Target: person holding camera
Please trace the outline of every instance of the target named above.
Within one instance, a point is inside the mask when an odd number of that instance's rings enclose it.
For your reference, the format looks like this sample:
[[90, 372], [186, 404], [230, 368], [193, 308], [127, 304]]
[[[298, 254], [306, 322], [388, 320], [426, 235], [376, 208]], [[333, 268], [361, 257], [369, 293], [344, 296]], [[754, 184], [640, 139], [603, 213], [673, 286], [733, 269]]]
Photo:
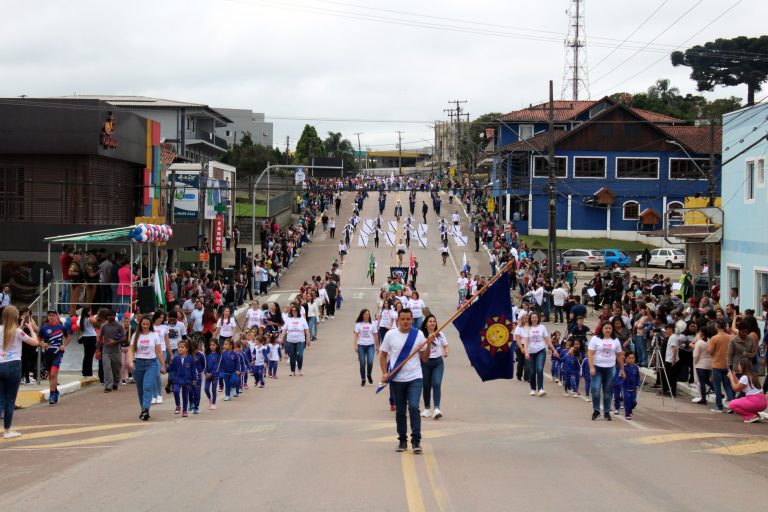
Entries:
[[738, 414], [741, 415], [745, 423], [759, 422], [761, 418], [759, 413], [765, 410], [768, 406], [765, 395], [762, 392], [759, 380], [752, 368], [752, 359], [748, 357], [743, 357], [739, 360], [737, 369], [741, 376], [739, 378], [733, 369], [729, 369], [728, 377], [735, 392], [745, 394], [742, 398], [732, 400], [729, 404], [729, 408]]

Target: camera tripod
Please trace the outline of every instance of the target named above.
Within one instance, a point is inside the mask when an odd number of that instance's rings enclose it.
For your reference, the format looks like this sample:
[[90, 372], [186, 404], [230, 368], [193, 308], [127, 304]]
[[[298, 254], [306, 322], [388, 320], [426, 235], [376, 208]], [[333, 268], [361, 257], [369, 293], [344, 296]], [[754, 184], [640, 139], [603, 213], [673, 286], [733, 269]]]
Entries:
[[[661, 395], [662, 399], [662, 404], [664, 404], [664, 382], [666, 382], [666, 388], [674, 402], [675, 398], [671, 391], [671, 387], [668, 374], [664, 365], [664, 360], [661, 351], [661, 332], [655, 332], [652, 341], [652, 353], [649, 362], [649, 368], [652, 364], [655, 370], [657, 375], [661, 375], [662, 380], [663, 378]], [[648, 374], [645, 372], [640, 388], [644, 387]]]

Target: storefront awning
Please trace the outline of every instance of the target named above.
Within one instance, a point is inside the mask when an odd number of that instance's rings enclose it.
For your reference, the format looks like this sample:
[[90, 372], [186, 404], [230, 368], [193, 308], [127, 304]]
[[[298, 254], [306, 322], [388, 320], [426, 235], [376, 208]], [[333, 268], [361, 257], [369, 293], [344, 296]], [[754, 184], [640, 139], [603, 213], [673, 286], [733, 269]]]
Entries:
[[88, 243], [107, 242], [123, 242], [128, 243], [132, 241], [131, 232], [135, 226], [126, 226], [128, 227], [115, 228], [88, 232], [63, 235], [45, 238], [44, 241], [50, 244], [56, 244], [71, 243], [75, 244], [79, 243], [83, 244]]

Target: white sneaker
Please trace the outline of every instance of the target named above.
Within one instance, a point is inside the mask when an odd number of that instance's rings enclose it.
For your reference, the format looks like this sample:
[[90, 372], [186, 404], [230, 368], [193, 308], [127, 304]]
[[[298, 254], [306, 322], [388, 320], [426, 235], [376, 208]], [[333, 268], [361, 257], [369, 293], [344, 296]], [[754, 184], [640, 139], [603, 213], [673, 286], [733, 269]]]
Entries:
[[572, 397], [576, 398], [580, 395], [578, 393], [574, 392], [572, 393]]
[[158, 404], [162, 404], [163, 403], [163, 399], [162, 396], [158, 396], [157, 399], [156, 403]]
[[538, 392], [538, 396], [542, 397], [542, 396], [546, 395], [546, 391], [544, 389], [540, 389]]
[[151, 404], [157, 404], [157, 398], [155, 397], [151, 399]]
[[425, 409], [421, 414], [422, 417], [427, 418], [431, 417], [431, 414], [430, 409]]
[[535, 396], [536, 392], [533, 390], [531, 390], [529, 394], [531, 396]]
[[28, 384], [29, 385], [36, 385], [37, 383], [36, 379], [30, 378], [30, 380]]
[[436, 420], [441, 419], [443, 415], [441, 411], [437, 408], [435, 408], [433, 418]]
[[3, 439], [10, 439], [20, 437], [22, 434], [16, 431], [8, 431], [3, 433]]
[[563, 394], [563, 396], [567, 397], [569, 396], [569, 392], [568, 391], [564, 391]]

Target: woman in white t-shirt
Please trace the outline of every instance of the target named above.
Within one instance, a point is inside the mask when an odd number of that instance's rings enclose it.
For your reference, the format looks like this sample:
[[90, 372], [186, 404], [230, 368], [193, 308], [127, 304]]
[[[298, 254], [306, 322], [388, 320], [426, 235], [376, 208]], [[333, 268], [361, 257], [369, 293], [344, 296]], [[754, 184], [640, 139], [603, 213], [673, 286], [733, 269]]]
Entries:
[[421, 329], [424, 318], [424, 314], [423, 310], [425, 306], [424, 302], [420, 298], [418, 292], [414, 290], [411, 294], [411, 298], [407, 302], [406, 307], [410, 309], [412, 313], [413, 317], [413, 328]]
[[395, 322], [396, 316], [392, 299], [385, 299], [382, 304], [378, 317], [379, 340], [381, 341], [388, 330], [392, 327]]
[[16, 307], [9, 305], [2, 310], [2, 326], [0, 326], [0, 382], [3, 390], [0, 394], [0, 410], [3, 414], [4, 429], [3, 438], [8, 439], [19, 437], [20, 433], [12, 430], [12, 423], [15, 406], [15, 402], [22, 376], [22, 342], [34, 347], [39, 346], [39, 341], [35, 334], [36, 326], [33, 319], [29, 319], [29, 334], [25, 333], [19, 325], [19, 312]]
[[620, 341], [615, 337], [612, 324], [608, 322], [603, 322], [600, 331], [588, 342], [587, 353], [590, 367], [592, 402], [593, 407], [592, 420], [596, 420], [600, 413], [600, 393], [602, 392], [604, 419], [611, 422], [610, 405], [612, 393], [612, 385], [617, 365], [623, 379], [624, 377], [624, 356]]
[[224, 307], [221, 317], [217, 321], [214, 336], [218, 336], [220, 346], [223, 346], [225, 339], [234, 339], [234, 336], [237, 329], [237, 325], [229, 307]]
[[317, 335], [317, 323], [320, 312], [319, 304], [321, 303], [314, 290], [309, 290], [305, 292], [305, 297], [307, 312], [306, 316], [309, 328], [311, 341], [316, 341]]
[[303, 375], [303, 355], [305, 346], [310, 346], [311, 342], [308, 325], [305, 319], [301, 317], [298, 308], [295, 304], [291, 303], [289, 307], [289, 314], [285, 319], [281, 329], [280, 342], [285, 348], [290, 360], [291, 376], [295, 376], [297, 367], [298, 366], [299, 375]]
[[338, 246], [340, 259], [340, 264], [344, 264], [344, 259], [347, 254], [347, 252], [348, 248], [346, 244], [343, 240], [339, 242], [339, 248]]
[[751, 423], [760, 421], [760, 412], [765, 411], [768, 405], [765, 395], [763, 394], [759, 380], [752, 367], [752, 361], [747, 358], [741, 358], [739, 365], [739, 371], [742, 377], [738, 377], [731, 369], [728, 374], [734, 393], [744, 393], [744, 397], [732, 400], [728, 404], [728, 408], [741, 415], [745, 423]]
[[141, 409], [139, 419], [146, 421], [150, 418], [149, 412], [152, 401], [156, 396], [156, 381], [155, 376], [157, 372], [165, 373], [165, 361], [163, 357], [163, 342], [157, 332], [153, 330], [152, 320], [146, 316], [141, 319], [139, 326], [132, 339], [129, 351], [129, 368], [133, 373]]
[[372, 319], [369, 309], [362, 309], [358, 316], [354, 328], [354, 337], [353, 347], [358, 356], [361, 382], [361, 386], [365, 386], [366, 376], [369, 383], [373, 384], [372, 371], [375, 355], [379, 350], [379, 338], [376, 321]]
[[523, 338], [524, 354], [529, 367], [530, 396], [535, 396], [538, 392], [538, 396], [543, 396], [547, 393], [543, 388], [543, 380], [544, 366], [546, 361], [547, 347], [551, 350], [554, 356], [557, 357], [557, 353], [553, 345], [546, 327], [540, 323], [538, 312], [529, 314], [530, 324], [528, 331]]
[[250, 309], [246, 313], [247, 329], [257, 328], [261, 326], [262, 322], [263, 314], [258, 300], [254, 300]]
[[521, 382], [524, 376], [525, 382], [529, 382], [529, 366], [525, 357], [524, 346], [524, 340], [527, 336], [530, 325], [529, 322], [528, 311], [523, 311], [519, 313], [517, 318], [518, 322], [515, 328], [513, 335], [515, 342], [515, 357], [517, 361], [516, 374], [517, 380]]
[[[172, 349], [168, 332], [168, 327], [165, 323], [166, 317], [165, 311], [157, 310], [152, 317], [153, 330], [158, 336], [163, 352], [163, 360], [170, 362], [172, 358]], [[160, 369], [156, 369], [155, 376], [156, 392], [151, 404], [159, 404], [163, 403], [162, 392], [162, 379]], [[170, 378], [166, 388], [167, 394], [171, 392], [171, 383]]]
[[[428, 361], [422, 363], [424, 410], [421, 415], [426, 418], [433, 416], [435, 420], [440, 419], [443, 415], [440, 409], [441, 399], [441, 385], [445, 367], [443, 358], [448, 356], [450, 350], [445, 335], [441, 332], [434, 337], [430, 343], [430, 355]], [[437, 321], [434, 315], [430, 314], [425, 317], [421, 329], [426, 339], [437, 330], [438, 326]], [[434, 402], [434, 413], [430, 412], [431, 398]]]

